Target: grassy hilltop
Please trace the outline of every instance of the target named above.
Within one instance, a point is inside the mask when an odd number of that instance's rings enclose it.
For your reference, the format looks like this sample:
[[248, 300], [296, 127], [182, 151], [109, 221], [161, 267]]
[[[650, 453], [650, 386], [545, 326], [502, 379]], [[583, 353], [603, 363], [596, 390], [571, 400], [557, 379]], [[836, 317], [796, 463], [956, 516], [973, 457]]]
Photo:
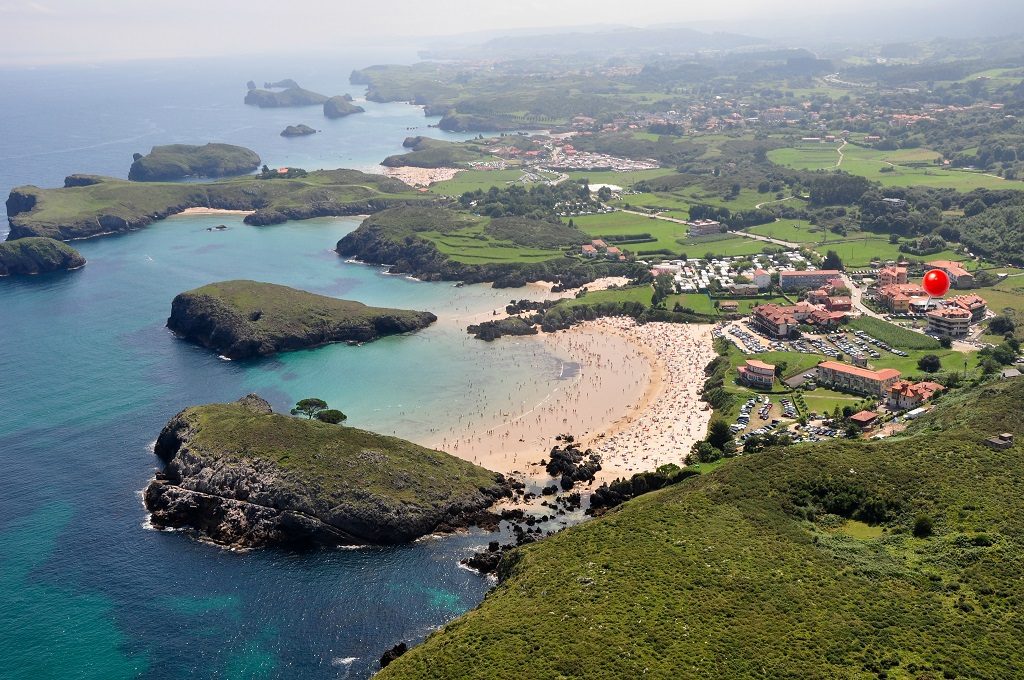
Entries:
[[0, 243], [0, 276], [20, 274], [36, 274], [59, 270], [77, 269], [87, 262], [78, 251], [64, 243], [52, 239], [39, 237], [21, 239], [14, 241]]
[[220, 352], [231, 358], [242, 358], [272, 354], [278, 352], [319, 346], [327, 343], [349, 341], [368, 342], [383, 336], [418, 330], [436, 321], [436, 316], [428, 312], [372, 307], [359, 302], [332, 298], [280, 285], [250, 281], [227, 281], [208, 285], [177, 295], [173, 302], [168, 327], [192, 341]]
[[147, 155], [137, 154], [128, 174], [129, 179], [135, 181], [171, 181], [189, 177], [221, 177], [248, 174], [258, 169], [261, 162], [260, 157], [254, 152], [244, 147], [234, 145], [217, 143], [210, 143], [200, 146], [181, 144], [154, 146]]
[[732, 678], [1001, 678], [1014, 676], [1024, 663], [1024, 625], [1017, 613], [1024, 595], [1023, 522], [1019, 510], [1024, 467], [1019, 448], [992, 451], [981, 443], [986, 436], [1007, 430], [1022, 435], [1018, 405], [1024, 396], [1024, 380], [991, 384], [950, 399], [901, 438], [875, 443], [841, 440], [774, 450], [733, 460], [715, 472], [628, 502], [610, 514], [515, 552], [500, 565], [501, 584], [474, 610], [439, 631], [382, 671], [381, 678], [727, 677]]

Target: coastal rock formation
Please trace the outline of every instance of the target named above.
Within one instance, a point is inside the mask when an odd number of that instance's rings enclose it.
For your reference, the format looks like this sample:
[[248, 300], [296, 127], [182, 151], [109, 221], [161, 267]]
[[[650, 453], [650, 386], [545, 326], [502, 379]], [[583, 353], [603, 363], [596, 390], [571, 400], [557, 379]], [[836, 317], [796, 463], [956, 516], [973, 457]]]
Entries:
[[298, 88], [300, 87], [298, 83], [292, 79], [288, 78], [273, 82], [264, 82], [264, 89], [281, 89]]
[[323, 109], [323, 113], [327, 118], [334, 119], [343, 117], [357, 113], [363, 113], [365, 110], [360, 106], [353, 104], [351, 96], [346, 94], [342, 96], [334, 96], [324, 102]]
[[278, 285], [251, 281], [229, 281], [211, 284], [175, 296], [167, 326], [182, 337], [233, 359], [270, 355], [278, 352], [310, 348], [337, 342], [368, 342], [384, 336], [410, 332], [430, 326], [438, 317], [428, 312], [370, 307], [358, 302], [336, 299]]
[[273, 413], [269, 404], [254, 394], [237, 402], [186, 408], [169, 421], [158, 437], [154, 451], [166, 466], [145, 489], [144, 501], [157, 528], [192, 528], [216, 543], [230, 546], [391, 544], [411, 541], [445, 526], [465, 526], [464, 518], [478, 512], [509, 493], [504, 477], [450, 455], [403, 440], [347, 427]]
[[321, 105], [329, 99], [327, 96], [301, 88], [291, 80], [294, 86], [278, 91], [272, 91], [268, 89], [252, 89], [248, 90], [244, 100], [244, 104], [257, 106], [261, 108], [276, 108]]
[[305, 136], [314, 134], [318, 131], [309, 126], [302, 124], [297, 125], [288, 125], [280, 134], [282, 137], [290, 137]]
[[261, 160], [256, 153], [246, 148], [229, 144], [209, 143], [201, 146], [180, 144], [153, 147], [148, 155], [136, 154], [128, 175], [129, 180], [147, 182], [180, 180], [189, 177], [221, 177], [248, 174], [259, 168]]
[[52, 271], [77, 269], [85, 265], [86, 261], [78, 251], [64, 243], [50, 238], [31, 237], [0, 243], [0, 276], [38, 274]]

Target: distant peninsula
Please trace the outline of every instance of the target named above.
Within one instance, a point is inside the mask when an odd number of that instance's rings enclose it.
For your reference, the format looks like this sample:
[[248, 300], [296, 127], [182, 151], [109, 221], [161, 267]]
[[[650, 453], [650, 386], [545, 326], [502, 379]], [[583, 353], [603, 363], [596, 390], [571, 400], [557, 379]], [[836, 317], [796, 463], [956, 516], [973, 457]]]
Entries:
[[0, 277], [12, 275], [30, 275], [56, 271], [77, 269], [85, 265], [86, 261], [78, 251], [64, 243], [50, 238], [31, 237], [0, 243]]
[[334, 96], [324, 102], [323, 109], [324, 115], [330, 119], [335, 119], [358, 113], [366, 112], [363, 107], [353, 104], [351, 96], [346, 94], [342, 96]]
[[44, 189], [33, 186], [15, 187], [6, 201], [11, 240], [31, 236], [42, 236], [63, 240], [77, 239], [133, 231], [193, 207], [255, 211], [245, 217], [245, 223], [253, 225], [277, 224], [289, 220], [374, 213], [389, 207], [432, 201], [401, 181], [353, 170], [324, 170], [305, 173], [295, 178], [249, 176], [202, 183], [135, 182], [94, 175], [73, 175], [66, 177], [64, 188]]
[[154, 146], [148, 155], [135, 154], [128, 176], [129, 180], [142, 182], [171, 181], [192, 177], [204, 177], [213, 178], [242, 175], [253, 172], [259, 168], [261, 161], [260, 157], [251, 150], [240, 146], [218, 143], [209, 143], [201, 146], [181, 144]]
[[310, 348], [337, 342], [369, 342], [385, 336], [420, 330], [436, 321], [438, 317], [428, 312], [370, 307], [358, 302], [337, 299], [275, 284], [238, 280], [211, 284], [175, 296], [167, 327], [190, 341], [214, 350], [232, 359], [252, 358], [286, 351]]
[[309, 126], [302, 124], [297, 125], [288, 125], [280, 134], [282, 137], [291, 137], [306, 136], [316, 134], [317, 130]]
[[157, 528], [192, 528], [213, 542], [228, 546], [397, 544], [411, 541], [427, 534], [469, 525], [492, 503], [509, 493], [504, 477], [450, 455], [395, 438], [353, 428], [273, 413], [269, 404], [254, 394], [234, 403], [189, 407], [173, 417], [157, 438], [155, 452], [166, 466], [146, 488], [143, 499]]
[[[252, 88], [248, 90], [244, 100], [244, 104], [257, 106], [261, 108], [276, 108], [321, 105], [329, 99], [329, 97], [300, 87], [295, 81], [288, 79], [274, 83], [265, 83], [265, 89]], [[272, 89], [284, 86], [284, 89]]]

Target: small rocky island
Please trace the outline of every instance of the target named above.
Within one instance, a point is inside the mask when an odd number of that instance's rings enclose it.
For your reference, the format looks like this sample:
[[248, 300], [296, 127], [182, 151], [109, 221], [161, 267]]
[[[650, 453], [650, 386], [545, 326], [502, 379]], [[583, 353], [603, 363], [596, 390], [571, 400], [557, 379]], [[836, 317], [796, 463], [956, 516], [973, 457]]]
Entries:
[[345, 95], [332, 97], [325, 102], [324, 101], [323, 110], [325, 116], [330, 119], [335, 119], [358, 113], [366, 112], [364, 108], [352, 103], [352, 97], [347, 94]]
[[148, 155], [135, 154], [128, 176], [129, 180], [144, 182], [173, 181], [191, 177], [205, 177], [212, 178], [242, 175], [253, 172], [260, 167], [261, 159], [254, 151], [240, 146], [218, 143], [209, 143], [201, 146], [181, 144], [154, 146]]
[[301, 88], [294, 80], [286, 79], [273, 83], [265, 83], [265, 89], [248, 88], [244, 103], [262, 108], [277, 108], [321, 105], [330, 98], [325, 95]]
[[237, 280], [212, 284], [179, 294], [173, 301], [167, 327], [186, 339], [213, 350], [231, 359], [244, 359], [287, 351], [311, 348], [335, 342], [367, 342], [386, 336], [420, 330], [438, 319], [430, 312], [370, 307], [358, 302], [336, 299], [280, 285], [251, 281]]
[[410, 541], [433, 532], [446, 531], [476, 523], [492, 503], [510, 493], [504, 477], [446, 453], [422, 447], [405, 440], [315, 420], [274, 414], [268, 402], [251, 394], [235, 403], [189, 407], [172, 418], [159, 435], [154, 451], [166, 466], [145, 489], [144, 502], [157, 528], [192, 528], [216, 543], [231, 546], [396, 544]]
[[76, 250], [63, 242], [43, 237], [28, 237], [0, 243], [0, 277], [12, 275], [31, 275], [57, 271], [78, 269], [86, 264], [85, 258]]
[[279, 134], [283, 137], [293, 137], [306, 136], [316, 134], [317, 130], [304, 124], [297, 125], [289, 125]]

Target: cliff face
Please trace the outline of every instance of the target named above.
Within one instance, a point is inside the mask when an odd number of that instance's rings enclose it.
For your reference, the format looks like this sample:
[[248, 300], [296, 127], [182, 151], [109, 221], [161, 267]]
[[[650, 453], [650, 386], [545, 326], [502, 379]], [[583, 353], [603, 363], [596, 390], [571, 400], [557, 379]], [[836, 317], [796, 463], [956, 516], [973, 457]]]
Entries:
[[55, 271], [76, 269], [86, 265], [86, 260], [79, 252], [62, 242], [47, 238], [26, 238], [0, 243], [0, 276], [38, 274]]
[[[460, 526], [508, 492], [504, 478], [442, 452], [430, 450], [405, 441], [351, 428], [273, 414], [269, 404], [254, 394], [232, 404], [216, 404], [186, 409], [170, 420], [158, 437], [155, 451], [166, 466], [148, 486], [143, 497], [155, 527], [192, 528], [218, 544], [249, 547], [283, 544], [335, 545], [406, 542], [438, 530]], [[281, 447], [295, 447], [282, 453]]]
[[211, 285], [183, 293], [175, 297], [167, 326], [182, 337], [234, 359], [243, 359], [340, 342], [369, 342], [381, 337], [419, 330], [436, 321], [436, 315], [426, 312], [369, 307], [360, 303], [326, 297], [282, 286], [250, 281], [230, 281]]

